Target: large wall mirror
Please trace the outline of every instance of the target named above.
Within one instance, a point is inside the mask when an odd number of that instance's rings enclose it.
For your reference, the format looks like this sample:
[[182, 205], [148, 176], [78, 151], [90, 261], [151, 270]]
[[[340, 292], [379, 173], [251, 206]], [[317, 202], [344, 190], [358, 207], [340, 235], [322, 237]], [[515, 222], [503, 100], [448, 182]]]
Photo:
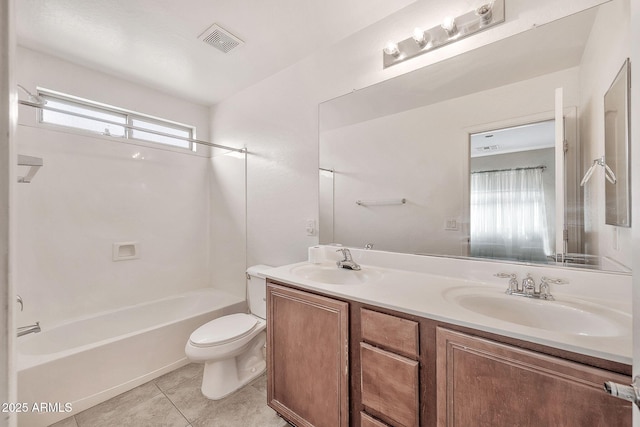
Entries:
[[[320, 104], [320, 172], [320, 243], [338, 243], [359, 248], [371, 243], [375, 249], [417, 254], [493, 258], [504, 260], [557, 264], [559, 259], [577, 266], [625, 271], [614, 261], [604, 265], [597, 254], [585, 254], [582, 192], [579, 181], [584, 168], [580, 153], [579, 120], [598, 120], [598, 117], [580, 118], [582, 100], [589, 96], [580, 82], [584, 54], [596, 31], [608, 31], [598, 23], [600, 12], [608, 3], [435, 64]], [[508, 206], [500, 213], [486, 206], [479, 210], [481, 197], [495, 198], [490, 193], [500, 179], [499, 174], [513, 175], [508, 185], [520, 188], [514, 198], [529, 198], [508, 215]], [[488, 223], [487, 218], [509, 215], [509, 221]]]

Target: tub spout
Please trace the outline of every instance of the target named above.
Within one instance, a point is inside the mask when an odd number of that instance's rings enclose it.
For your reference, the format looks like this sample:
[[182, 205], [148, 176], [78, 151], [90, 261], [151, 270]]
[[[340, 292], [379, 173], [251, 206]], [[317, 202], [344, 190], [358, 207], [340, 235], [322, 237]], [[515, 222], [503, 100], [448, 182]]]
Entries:
[[32, 333], [36, 333], [41, 332], [41, 329], [38, 322], [37, 321], [34, 325], [30, 325], [17, 328], [17, 335], [18, 337]]

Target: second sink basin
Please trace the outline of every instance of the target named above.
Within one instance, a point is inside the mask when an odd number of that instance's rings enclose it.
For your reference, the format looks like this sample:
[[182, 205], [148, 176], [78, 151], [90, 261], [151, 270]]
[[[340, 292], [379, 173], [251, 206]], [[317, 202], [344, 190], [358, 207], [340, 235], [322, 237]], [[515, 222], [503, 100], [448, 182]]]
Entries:
[[631, 322], [631, 316], [623, 312], [597, 304], [577, 299], [565, 299], [559, 298], [555, 301], [540, 300], [509, 295], [497, 289], [477, 287], [460, 287], [445, 291], [445, 298], [465, 309], [488, 317], [529, 327], [583, 336], [609, 337], [630, 334]]
[[292, 273], [302, 278], [313, 281], [328, 284], [342, 284], [346, 285], [353, 284], [364, 284], [380, 280], [383, 277], [382, 272], [376, 269], [364, 266], [361, 270], [357, 271], [340, 268], [337, 267], [335, 263], [324, 263], [322, 264], [306, 264], [291, 268]]

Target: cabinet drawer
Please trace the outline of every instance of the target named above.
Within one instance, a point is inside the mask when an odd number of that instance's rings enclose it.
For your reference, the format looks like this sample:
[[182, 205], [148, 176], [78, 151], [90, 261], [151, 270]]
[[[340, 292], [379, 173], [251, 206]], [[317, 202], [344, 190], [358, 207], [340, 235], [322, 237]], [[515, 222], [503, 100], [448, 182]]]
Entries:
[[386, 424], [370, 416], [364, 412], [360, 412], [361, 418], [361, 422], [360, 426], [363, 427], [390, 427]]
[[365, 343], [360, 343], [361, 369], [361, 387], [362, 403], [366, 410], [385, 419], [394, 426], [409, 427], [419, 426], [419, 391], [418, 362], [380, 349]]
[[419, 330], [417, 322], [361, 308], [361, 319], [362, 339], [367, 342], [378, 345], [408, 357], [417, 358], [419, 354]]

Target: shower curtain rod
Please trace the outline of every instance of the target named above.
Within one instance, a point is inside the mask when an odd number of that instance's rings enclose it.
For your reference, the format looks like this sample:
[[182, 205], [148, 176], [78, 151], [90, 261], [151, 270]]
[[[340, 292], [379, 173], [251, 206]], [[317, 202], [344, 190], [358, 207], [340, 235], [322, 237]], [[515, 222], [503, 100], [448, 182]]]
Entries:
[[548, 167], [540, 165], [542, 166], [526, 167], [517, 168], [501, 169], [479, 171], [471, 172], [471, 174], [487, 173], [494, 172], [512, 171], [519, 170], [523, 170], [542, 169], [543, 171]]
[[60, 113], [91, 120], [98, 121], [102, 123], [110, 124], [122, 127], [128, 129], [157, 135], [199, 144], [202, 145], [243, 153], [247, 153], [247, 149], [243, 148], [239, 149], [196, 139], [183, 137], [149, 129], [137, 127], [132, 125], [119, 123], [114, 121], [107, 120], [69, 111], [46, 106], [41, 104], [22, 100], [18, 100], [19, 104], [32, 107]]

